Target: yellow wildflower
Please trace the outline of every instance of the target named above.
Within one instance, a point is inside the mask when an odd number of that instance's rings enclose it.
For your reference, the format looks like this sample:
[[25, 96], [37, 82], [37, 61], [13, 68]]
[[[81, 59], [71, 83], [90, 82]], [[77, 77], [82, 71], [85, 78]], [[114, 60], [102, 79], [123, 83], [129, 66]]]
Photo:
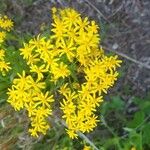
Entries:
[[68, 10], [67, 8], [65, 12], [67, 13], [63, 16], [62, 16], [65, 23], [68, 28], [68, 29], [72, 29], [70, 28], [77, 23], [79, 18], [80, 14], [75, 11], [75, 10], [68, 8]]
[[38, 92], [42, 89], [45, 89], [46, 85], [45, 87], [45, 82], [39, 82], [39, 80], [33, 81], [35, 80], [31, 77], [33, 76], [28, 76], [28, 80], [26, 80], [27, 83], [29, 88], [33, 89], [33, 90]]
[[64, 42], [64, 38], [66, 35], [66, 30], [67, 32], [66, 27], [66, 26], [64, 22], [63, 22], [58, 18], [57, 17], [54, 21], [54, 23], [52, 23], [52, 26], [55, 27], [50, 30], [55, 34], [51, 37], [55, 39], [56, 39], [56, 46], [59, 47], [60, 46], [60, 42]]
[[19, 78], [14, 79], [13, 82], [16, 86], [14, 86], [20, 89], [26, 89], [27, 88], [28, 90], [29, 86], [28, 88], [27, 78], [29, 77], [26, 77], [26, 74], [24, 70], [23, 69], [22, 75], [18, 73], [17, 74]]
[[53, 96], [54, 95], [49, 96], [49, 92], [46, 92], [45, 95], [41, 92], [39, 93], [38, 93], [36, 97], [34, 97], [35, 102], [36, 100], [36, 105], [35, 103], [36, 106], [41, 105], [43, 107], [50, 107], [50, 103], [54, 101]]
[[51, 68], [52, 70], [51, 71], [54, 76], [54, 80], [55, 78], [56, 80], [61, 77], [64, 78], [70, 75], [70, 70], [69, 70], [67, 65], [65, 65], [62, 61], [57, 68], [56, 66], [55, 68], [55, 66]]
[[0, 60], [4, 60], [5, 52], [2, 48], [0, 51]]
[[74, 43], [71, 41], [66, 41], [67, 44], [64, 43], [66, 42], [61, 43], [60, 48], [61, 46], [60, 52], [60, 56], [63, 56], [61, 55], [66, 54], [67, 57], [70, 62], [72, 62], [74, 57], [75, 57], [75, 52], [73, 51], [77, 48], [75, 46], [74, 48]]
[[68, 83], [65, 84], [60, 87], [59, 93], [63, 95], [65, 95], [70, 92], [70, 89], [66, 86], [68, 86]]
[[32, 125], [31, 123], [32, 128], [28, 130], [30, 131], [28, 132], [31, 132], [31, 135], [34, 136], [38, 136], [38, 134], [36, 133], [40, 132], [38, 133], [46, 134], [47, 129], [48, 131], [49, 126], [47, 122], [41, 118], [34, 120], [32, 120]]
[[98, 27], [99, 29], [98, 25], [96, 25], [95, 21], [91, 21], [91, 25], [89, 25], [87, 30], [93, 33], [98, 33]]
[[31, 54], [32, 56], [32, 52], [34, 47], [28, 44], [24, 43], [24, 48], [21, 48], [20, 51], [21, 51], [20, 55], [24, 55], [23, 56], [24, 59], [28, 59], [30, 56]]
[[67, 130], [66, 128], [67, 133], [71, 139], [77, 138], [78, 135], [76, 134], [74, 130]]
[[133, 146], [131, 149], [132, 150], [137, 150], [136, 147]]
[[83, 149], [84, 150], [92, 150], [90, 146], [85, 145]]
[[3, 43], [6, 37], [6, 32], [4, 31], [0, 31], [0, 44]]
[[10, 31], [11, 30], [13, 26], [13, 22], [6, 16], [2, 16], [4, 17], [0, 16], [0, 27], [5, 30]]
[[9, 71], [11, 68], [9, 65], [11, 64], [9, 62], [1, 61], [0, 62], [0, 70], [3, 74], [4, 75], [5, 75], [5, 71]]
[[34, 38], [29, 41], [29, 45], [34, 48], [37, 48], [38, 51], [42, 46], [45, 41], [45, 37], [41, 37], [40, 34], [35, 38]]
[[43, 79], [44, 77], [43, 73], [48, 71], [45, 67], [44, 63], [43, 65], [39, 67], [35, 65], [33, 65], [29, 68], [31, 69], [30, 72], [34, 72], [37, 73], [38, 77], [36, 78], [39, 80]]
[[87, 28], [89, 24], [88, 17], [85, 17], [83, 20], [80, 16], [76, 22], [75, 28], [79, 30], [79, 34], [80, 32], [82, 34], [86, 29], [87, 31]]

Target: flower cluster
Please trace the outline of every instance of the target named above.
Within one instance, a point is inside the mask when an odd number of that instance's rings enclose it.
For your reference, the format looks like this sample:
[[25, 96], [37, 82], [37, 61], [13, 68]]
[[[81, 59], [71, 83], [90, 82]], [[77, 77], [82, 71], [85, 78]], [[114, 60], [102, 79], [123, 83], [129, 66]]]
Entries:
[[[48, 125], [46, 119], [51, 113], [51, 109], [50, 105], [52, 101], [54, 101], [52, 94], [57, 95], [55, 99], [56, 100], [60, 100], [60, 108], [63, 113], [62, 118], [66, 121], [67, 129], [66, 128], [68, 134], [72, 139], [77, 137], [78, 130], [83, 133], [92, 131], [99, 121], [98, 116], [95, 115], [96, 107], [100, 105], [103, 100], [102, 94], [107, 93], [108, 89], [114, 85], [118, 75], [116, 68], [120, 66], [121, 61], [115, 56], [106, 56], [103, 50], [100, 46], [99, 28], [95, 21], [90, 21], [87, 17], [83, 18], [81, 16], [78, 12], [70, 8], [62, 9], [64, 10], [53, 8], [52, 11], [52, 16], [53, 20], [51, 32], [52, 34], [48, 36], [41, 36], [39, 35], [35, 38], [31, 39], [28, 43], [24, 43], [24, 47], [20, 49], [21, 54], [29, 66], [31, 75], [25, 75], [25, 71], [22, 75], [18, 74], [19, 78], [14, 79], [12, 87], [7, 94], [9, 95], [8, 102], [17, 110], [24, 108], [28, 111], [28, 115], [31, 119], [31, 124], [32, 128], [29, 130], [33, 136], [38, 136], [39, 132], [45, 133], [48, 128]], [[49, 79], [50, 85], [56, 86], [55, 91], [50, 95], [45, 82]], [[42, 91], [46, 91], [45, 95]]]
[[8, 65], [11, 63], [7, 62], [6, 63], [5, 56], [5, 51], [3, 47], [2, 49], [2, 43], [5, 41], [6, 37], [6, 33], [11, 30], [13, 26], [13, 22], [6, 16], [3, 16], [3, 18], [0, 14], [0, 73], [1, 71], [2, 75], [6, 75], [6, 72], [10, 70], [11, 67]]
[[10, 65], [10, 63], [5, 61], [5, 50], [1, 49], [0, 50], [0, 72], [1, 72], [3, 76], [5, 76], [7, 71], [8, 71], [12, 68], [8, 65]]
[[62, 55], [67, 60], [68, 64], [70, 63], [75, 65], [77, 68], [70, 73], [73, 74], [78, 78], [76, 79], [71, 79], [71, 83], [67, 83], [68, 81], [66, 80], [66, 84], [62, 85], [59, 91], [63, 96], [63, 99], [61, 103], [61, 108], [64, 114], [62, 117], [65, 120], [68, 127], [67, 132], [71, 138], [77, 138], [77, 131], [84, 132], [88, 132], [92, 131], [94, 127], [96, 127], [99, 118], [95, 115], [96, 109], [100, 104], [103, 100], [102, 93], [107, 93], [108, 88], [112, 86], [116, 80], [118, 75], [116, 71], [116, 67], [120, 65], [121, 61], [117, 59], [117, 56], [105, 56], [102, 48], [99, 48], [100, 43], [100, 39], [98, 31], [98, 27], [95, 21], [91, 21], [86, 17], [82, 18], [79, 13], [72, 9], [68, 8], [64, 10], [59, 10], [53, 9], [53, 17], [54, 21], [52, 30], [51, 30], [54, 34], [52, 38], [54, 44], [57, 48], [58, 52], [58, 58], [61, 59]]
[[3, 43], [6, 37], [6, 32], [9, 32], [12, 28], [13, 26], [13, 22], [5, 15], [6, 16], [1, 16], [0, 14], [0, 44]]
[[31, 127], [29, 130], [29, 131], [33, 137], [34, 136], [38, 137], [38, 133], [41, 133], [46, 134], [46, 132], [49, 127], [49, 125], [46, 118], [52, 113], [51, 108], [51, 102], [53, 102], [54, 101], [53, 96], [48, 91], [45, 93], [41, 90], [45, 89], [45, 82], [42, 82], [38, 80], [34, 80], [31, 75], [26, 75], [25, 71], [23, 71], [22, 75], [18, 74], [18, 77], [20, 77], [13, 80], [13, 84], [11, 89], [8, 89], [8, 93], [7, 94], [9, 95], [8, 102], [16, 109], [14, 110], [19, 110], [25, 108], [27, 111], [31, 121]]

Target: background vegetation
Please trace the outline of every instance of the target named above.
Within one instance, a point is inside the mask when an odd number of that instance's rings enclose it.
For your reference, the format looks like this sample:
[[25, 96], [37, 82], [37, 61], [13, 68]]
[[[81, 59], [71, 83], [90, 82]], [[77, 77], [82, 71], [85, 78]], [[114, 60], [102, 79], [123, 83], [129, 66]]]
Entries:
[[[92, 1], [88, 0], [77, 0], [73, 1], [57, 0], [0, 0], [0, 14], [7, 14], [15, 22], [13, 31], [8, 35], [8, 39], [4, 46], [7, 47], [7, 57], [14, 65], [14, 69], [10, 72], [9, 76], [4, 77], [0, 75], [0, 149], [5, 150], [15, 150], [19, 149], [28, 150], [79, 150], [83, 149], [84, 145], [89, 145], [88, 141], [95, 145], [95, 149], [106, 150], [150, 150], [150, 90], [150, 43], [149, 39], [150, 33], [150, 23], [148, 19], [150, 12], [149, 8], [150, 4], [149, 0], [132, 0], [96, 0]], [[11, 106], [6, 101], [7, 97], [6, 93], [7, 89], [11, 84], [11, 80], [18, 72], [22, 72], [22, 68], [27, 67], [19, 54], [18, 48], [22, 47], [23, 41], [28, 41], [32, 35], [36, 35], [41, 31], [47, 31], [51, 21], [51, 17], [50, 10], [53, 6], [62, 8], [67, 7], [72, 7], [79, 11], [84, 16], [88, 16], [92, 19], [95, 19], [100, 26], [101, 30], [101, 41], [106, 53], [118, 54], [123, 61], [122, 67], [119, 71], [120, 75], [119, 79], [114, 87], [110, 89], [108, 94], [105, 98], [104, 102], [97, 112], [101, 121], [96, 129], [92, 132], [75, 140], [71, 140], [65, 133], [63, 122], [60, 120], [55, 118], [51, 118], [52, 127], [48, 134], [37, 139], [31, 138], [27, 131], [29, 122], [25, 112], [15, 112]], [[16, 60], [18, 64], [14, 63]]]

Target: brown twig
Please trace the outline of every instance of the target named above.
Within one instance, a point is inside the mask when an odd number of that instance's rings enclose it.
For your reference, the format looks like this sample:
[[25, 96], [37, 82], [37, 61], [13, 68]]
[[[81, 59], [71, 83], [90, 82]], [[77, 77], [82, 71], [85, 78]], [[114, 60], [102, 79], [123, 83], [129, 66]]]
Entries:
[[97, 11], [97, 12], [103, 19], [109, 23], [111, 22], [103, 15], [103, 14], [99, 9], [92, 4], [89, 0], [85, 0], [85, 2], [89, 5], [96, 11]]
[[150, 66], [135, 59], [128, 56], [127, 55], [117, 51], [111, 50], [110, 48], [106, 47], [103, 46], [103, 48], [109, 51], [113, 52], [122, 57], [123, 57], [128, 60], [137, 64], [142, 67], [147, 68], [145, 69], [150, 69]]
[[106, 18], [109, 19], [116, 15], [122, 8], [124, 4], [122, 3], [111, 15]]

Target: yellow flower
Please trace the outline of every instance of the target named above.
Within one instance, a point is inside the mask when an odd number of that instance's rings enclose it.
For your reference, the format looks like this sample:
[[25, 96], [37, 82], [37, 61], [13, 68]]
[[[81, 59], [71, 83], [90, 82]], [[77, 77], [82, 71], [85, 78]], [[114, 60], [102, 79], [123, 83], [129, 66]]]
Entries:
[[0, 71], [4, 77], [6, 75], [6, 71], [7, 72], [11, 69], [10, 64], [10, 63], [5, 61], [5, 51], [6, 50], [2, 49], [0, 51]]
[[61, 62], [58, 67], [54, 66], [51, 68], [51, 71], [54, 76], [54, 80], [55, 78], [56, 80], [61, 77], [64, 78], [70, 75], [70, 70], [69, 70], [67, 65], [66, 65], [62, 62]]
[[76, 109], [76, 107], [73, 102], [69, 101], [65, 101], [63, 98], [63, 103], [61, 103], [61, 109], [63, 110], [64, 114], [62, 118], [65, 118], [66, 120], [67, 125], [70, 126], [70, 123], [71, 115], [73, 115]]
[[106, 68], [107, 68], [112, 72], [114, 70], [116, 70], [116, 67], [120, 67], [120, 65], [122, 61], [120, 60], [118, 60], [118, 56], [117, 55], [115, 56], [111, 56], [109, 57], [105, 56], [102, 61], [104, 64]]
[[36, 137], [38, 137], [38, 130], [37, 132], [36, 128], [33, 128], [29, 129], [29, 134], [30, 132], [31, 136]]
[[89, 25], [87, 30], [95, 34], [96, 33], [98, 33], [98, 27], [99, 29], [98, 25], [96, 25], [95, 21], [91, 21], [91, 25]]
[[44, 64], [39, 67], [35, 65], [32, 65], [30, 68], [30, 72], [34, 72], [37, 73], [38, 77], [37, 76], [37, 80], [39, 80], [39, 81], [44, 78], [43, 72], [44, 73], [48, 71], [47, 69], [46, 69]]
[[100, 121], [96, 119], [97, 117], [93, 115], [85, 118], [87, 119], [85, 120], [84, 121], [84, 126], [80, 129], [83, 129], [80, 131], [85, 132], [89, 132], [93, 131], [93, 129], [97, 126], [97, 122], [98, 122]]
[[27, 83], [27, 79], [25, 71], [23, 69], [22, 75], [18, 73], [17, 74], [19, 78], [17, 78], [13, 80], [13, 84], [15, 84], [17, 88], [24, 89], [28, 88], [27, 89], [29, 88]]
[[64, 38], [66, 35], [66, 27], [65, 23], [58, 18], [55, 18], [54, 21], [54, 23], [52, 23], [53, 28], [50, 30], [55, 34], [51, 37], [55, 39], [56, 39], [56, 46], [59, 47], [61, 42], [64, 42]]
[[46, 134], [46, 132], [49, 127], [49, 126], [46, 120], [46, 117], [49, 117], [47, 116], [52, 114], [51, 113], [50, 103], [54, 101], [53, 96], [54, 95], [49, 96], [49, 92], [46, 92], [44, 95], [41, 91], [41, 89], [45, 88], [45, 82], [34, 81], [32, 77], [30, 75], [28, 76], [27, 77], [25, 71], [23, 71], [22, 75], [18, 74], [19, 78], [14, 79], [13, 84], [11, 89], [8, 89], [9, 92], [7, 92], [8, 96], [8, 100], [7, 101], [13, 106], [15, 110], [19, 110], [25, 108], [27, 108], [26, 109], [31, 120], [31, 126], [34, 128], [29, 129], [29, 133], [30, 132], [32, 136], [34, 136], [38, 137], [39, 133]]
[[36, 50], [40, 49], [45, 41], [45, 37], [40, 37], [40, 33], [37, 37], [38, 38], [34, 38], [29, 41], [29, 45], [32, 47], [38, 49]]
[[70, 41], [71, 42], [67, 41], [66, 43], [64, 42], [60, 44], [61, 49], [60, 50], [60, 56], [63, 56], [61, 55], [66, 54], [67, 57], [70, 62], [72, 62], [74, 57], [75, 57], [75, 52], [73, 51], [77, 48], [75, 46], [74, 48], [74, 43]]
[[59, 60], [59, 58], [54, 58], [53, 56], [51, 57], [50, 57], [46, 60], [45, 58], [46, 65], [46, 69], [51, 71], [52, 68], [57, 68], [58, 67], [58, 63], [57, 63]]
[[20, 89], [20, 87], [18, 90], [18, 87], [12, 86], [12, 89], [8, 89], [9, 92], [7, 92], [8, 96], [9, 96], [7, 101], [13, 106], [15, 110], [18, 110], [23, 109], [26, 99], [27, 93], [24, 89]]
[[30, 131], [33, 136], [35, 135], [36, 136], [38, 135], [35, 133], [39, 132], [43, 132], [41, 133], [46, 134], [47, 129], [48, 131], [49, 126], [46, 121], [41, 118], [40, 118], [36, 120], [32, 120], [31, 125], [33, 129], [29, 129], [29, 133]]
[[[26, 102], [25, 106], [28, 112], [28, 116], [30, 117], [34, 115], [35, 115], [35, 111], [36, 105], [35, 104], [30, 102], [28, 105]], [[33, 97], [32, 98], [33, 100]]]
[[13, 26], [13, 22], [6, 16], [2, 16], [4, 17], [0, 16], [0, 27], [5, 30], [10, 31], [11, 30]]
[[9, 71], [11, 68], [9, 65], [11, 64], [9, 62], [1, 61], [0, 62], [0, 71], [5, 74], [5, 71]]
[[37, 91], [38, 92], [43, 89], [45, 89], [46, 85], [45, 82], [39, 82], [39, 80], [33, 81], [35, 80], [31, 77], [33, 76], [28, 76], [28, 79], [26, 81], [28, 85], [29, 88], [34, 90], [34, 92]]
[[87, 28], [89, 24], [88, 17], [85, 17], [83, 20], [80, 16], [76, 22], [75, 28], [79, 30], [80, 33], [84, 32]]
[[0, 60], [4, 60], [5, 52], [2, 48], [0, 51]]
[[74, 92], [69, 91], [68, 93], [64, 93], [64, 95], [67, 101], [71, 101], [77, 98], [79, 96]]
[[69, 41], [73, 43], [77, 41], [78, 39], [78, 30], [74, 28], [70, 28], [72, 29], [67, 30], [67, 35], [69, 39]]
[[84, 150], [92, 150], [90, 146], [85, 145], [83, 149]]
[[47, 106], [49, 108], [50, 107], [50, 103], [54, 101], [53, 96], [54, 95], [49, 96], [49, 92], [46, 92], [45, 95], [41, 92], [36, 94], [38, 95], [35, 97], [34, 98], [35, 102], [36, 100], [36, 104], [35, 105], [37, 106], [41, 105], [41, 106], [46, 108]]
[[23, 58], [28, 60], [28, 59], [32, 54], [34, 47], [28, 44], [24, 43], [24, 48], [21, 48], [20, 51], [21, 51], [20, 55], [23, 55]]
[[93, 105], [93, 107], [99, 106], [102, 101], [103, 103], [103, 97], [102, 96], [98, 96], [97, 98], [96, 93], [93, 93], [93, 95], [91, 95], [90, 94], [89, 99]]
[[137, 150], [136, 147], [132, 147], [131, 150]]
[[44, 60], [45, 61], [46, 60], [51, 56], [53, 56], [49, 53], [51, 53], [50, 50], [52, 50], [53, 46], [51, 43], [51, 40], [46, 40], [48, 41], [44, 41], [39, 49], [36, 50], [34, 50], [40, 54], [40, 58]]
[[76, 24], [79, 18], [80, 14], [75, 11], [75, 10], [68, 8], [68, 10], [67, 8], [65, 12], [67, 13], [63, 16], [65, 17], [62, 16], [65, 23], [69, 30], [70, 29], [71, 29], [72, 26]]
[[63, 95], [65, 95], [70, 92], [70, 89], [66, 86], [68, 86], [68, 83], [65, 84], [60, 87], [59, 93]]
[[86, 33], [87, 32], [82, 32], [77, 40], [77, 42], [80, 46], [82, 51], [82, 49], [88, 50], [87, 51], [87, 53], [90, 53], [91, 51], [92, 46], [93, 48], [97, 48], [99, 43], [99, 38], [98, 34], [94, 34], [90, 32]]
[[57, 11], [56, 7], [53, 7], [52, 9], [52, 13], [55, 14]]
[[45, 117], [47, 117], [52, 114], [52, 110], [49, 108], [41, 107], [37, 107], [39, 108], [35, 109], [35, 119], [37, 120], [39, 118], [45, 119]]
[[95, 107], [92, 102], [93, 101], [87, 100], [81, 100], [80, 108], [83, 113], [85, 116], [89, 116], [93, 114], [93, 112], [97, 111], [96, 110]]
[[3, 43], [6, 37], [6, 32], [4, 31], [0, 31], [0, 44]]
[[79, 90], [79, 92], [82, 96], [83, 99], [88, 98], [90, 96], [91, 92], [87, 86], [83, 85], [81, 87], [82, 90]]
[[38, 63], [39, 62], [40, 62], [39, 54], [34, 54], [36, 55], [30, 55], [27, 61], [27, 64], [30, 65], [34, 65]]
[[66, 129], [67, 133], [71, 139], [77, 138], [78, 134], [77, 136], [77, 132], [76, 134], [74, 130]]

